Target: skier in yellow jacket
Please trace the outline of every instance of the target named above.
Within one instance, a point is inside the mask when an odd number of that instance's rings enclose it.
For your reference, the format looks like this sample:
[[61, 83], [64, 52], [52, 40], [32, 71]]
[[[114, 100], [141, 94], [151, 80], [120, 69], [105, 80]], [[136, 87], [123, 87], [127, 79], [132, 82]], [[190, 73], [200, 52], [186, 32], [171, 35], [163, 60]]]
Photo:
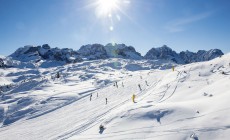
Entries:
[[135, 101], [136, 94], [135, 96], [133, 93], [132, 98], [133, 103], [137, 103]]

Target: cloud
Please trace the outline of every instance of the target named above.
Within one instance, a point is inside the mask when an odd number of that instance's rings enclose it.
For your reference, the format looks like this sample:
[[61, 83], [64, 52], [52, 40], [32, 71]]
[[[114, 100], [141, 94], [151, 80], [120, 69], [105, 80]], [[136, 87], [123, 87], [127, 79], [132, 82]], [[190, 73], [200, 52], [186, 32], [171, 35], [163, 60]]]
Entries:
[[212, 12], [205, 12], [207, 13], [203, 13], [196, 15], [195, 15], [188, 17], [184, 18], [180, 18], [170, 22], [169, 23], [165, 28], [170, 32], [181, 32], [185, 30], [185, 26], [196, 22], [200, 21], [209, 17], [214, 13]]

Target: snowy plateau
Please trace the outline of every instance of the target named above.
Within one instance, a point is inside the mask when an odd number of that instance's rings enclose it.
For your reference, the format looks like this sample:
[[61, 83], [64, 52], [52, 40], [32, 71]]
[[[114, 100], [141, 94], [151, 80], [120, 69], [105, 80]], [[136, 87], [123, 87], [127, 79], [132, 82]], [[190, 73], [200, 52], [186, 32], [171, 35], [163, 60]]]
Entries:
[[[18, 50], [9, 57], [1, 57], [2, 68], [0, 68], [0, 140], [62, 140], [66, 139], [71, 140], [230, 140], [230, 54], [223, 55], [217, 50], [212, 50], [208, 52], [201, 51], [197, 53], [185, 52], [178, 54], [166, 47], [151, 50], [146, 56], [142, 57], [134, 48], [121, 45], [116, 49], [108, 45], [107, 47], [97, 44], [91, 52], [93, 46], [85, 46], [78, 51], [67, 49], [62, 50], [58, 49], [50, 49], [47, 45], [40, 47], [25, 47]], [[217, 57], [212, 54], [217, 52], [221, 54]], [[193, 60], [181, 59], [194, 57]], [[168, 59], [160, 59], [165, 55]], [[142, 59], [147, 57], [155, 59]], [[202, 62], [198, 62], [199, 57], [199, 61], [210, 60]], [[117, 53], [107, 53], [112, 51]], [[202, 57], [198, 56], [202, 52]]]

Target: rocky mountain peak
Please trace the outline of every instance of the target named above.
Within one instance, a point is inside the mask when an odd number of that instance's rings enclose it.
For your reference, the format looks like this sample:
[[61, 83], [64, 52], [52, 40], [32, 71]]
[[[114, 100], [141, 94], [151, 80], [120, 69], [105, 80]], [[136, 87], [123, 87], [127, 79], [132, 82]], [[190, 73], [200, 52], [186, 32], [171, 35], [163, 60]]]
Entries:
[[79, 54], [71, 49], [66, 49], [68, 48], [62, 49], [56, 48], [52, 48], [47, 44], [45, 44], [41, 46], [33, 46], [29, 45], [22, 47], [18, 49], [12, 54], [9, 56], [16, 60], [19, 60], [23, 62], [31, 61], [35, 61], [36, 62], [42, 60], [48, 60], [61, 61], [65, 61], [66, 63], [77, 62], [82, 61], [82, 60], [79, 56]]
[[147, 54], [143, 57], [146, 59], [160, 59], [171, 60], [177, 63], [183, 63], [183, 62], [180, 58], [178, 54], [170, 48], [168, 46], [164, 45], [164, 46], [157, 48], [153, 48], [147, 52]]
[[207, 61], [213, 59], [222, 55], [223, 55], [223, 53], [222, 51], [218, 49], [214, 49], [207, 51], [203, 50], [199, 50], [197, 53], [191, 52], [187, 50], [188, 51], [183, 51], [179, 53], [177, 53], [173, 50], [167, 46], [166, 45], [162, 45], [164, 46], [158, 48], [154, 48], [150, 49], [144, 57], [144, 58], [149, 59], [160, 59], [171, 60], [177, 63], [182, 64], [186, 64], [196, 62]]
[[131, 46], [127, 46], [124, 44], [114, 44], [110, 43], [104, 46], [100, 44], [91, 44], [82, 46], [78, 51], [79, 54], [84, 58], [86, 58], [90, 60], [101, 59], [112, 58], [116, 58], [133, 59], [142, 59], [142, 57], [140, 53], [136, 52], [135, 48]]
[[99, 44], [87, 44], [89, 45], [85, 45], [81, 47], [78, 51], [78, 53], [82, 56], [80, 57], [86, 58], [90, 60], [103, 59], [104, 59], [108, 58], [106, 50], [103, 45]]

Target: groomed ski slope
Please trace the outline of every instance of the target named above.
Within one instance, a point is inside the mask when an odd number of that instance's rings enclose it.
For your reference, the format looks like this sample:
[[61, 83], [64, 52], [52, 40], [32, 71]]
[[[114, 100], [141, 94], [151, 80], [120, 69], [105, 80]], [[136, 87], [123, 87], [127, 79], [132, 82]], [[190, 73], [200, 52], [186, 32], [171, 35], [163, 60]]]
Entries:
[[[176, 67], [174, 72], [170, 69], [166, 70], [156, 70], [122, 71], [118, 69], [110, 70], [105, 73], [97, 71], [95, 75], [98, 79], [104, 79], [112, 81], [118, 81], [118, 88], [111, 83], [95, 86], [91, 78], [83, 82], [79, 81], [72, 76], [66, 77], [66, 79], [58, 79], [53, 81], [49, 81], [44, 85], [34, 88], [23, 95], [31, 94], [31, 96], [40, 95], [32, 99], [38, 101], [43, 101], [44, 106], [31, 105], [36, 111], [26, 115], [19, 120], [7, 125], [3, 125], [0, 129], [0, 138], [4, 140], [23, 139], [23, 140], [50, 139], [56, 140], [57, 139], [84, 140], [90, 139], [95, 140], [117, 140], [146, 139], [167, 140], [171, 139], [180, 140], [186, 140], [193, 139], [198, 140], [202, 139], [215, 140], [228, 140], [230, 136], [230, 108], [229, 104], [230, 94], [230, 53], [221, 57], [208, 62], [196, 63]], [[101, 124], [106, 128], [99, 133], [99, 127]], [[131, 98], [134, 93], [136, 97], [134, 104]], [[108, 105], [105, 104], [105, 98], [108, 98]], [[138, 84], [141, 85], [142, 90], [139, 89]], [[90, 94], [92, 94], [92, 99], [90, 102]], [[47, 98], [42, 100], [42, 95]], [[64, 69], [71, 68], [72, 67], [69, 66]], [[122, 86], [123, 81], [124, 87]]]

